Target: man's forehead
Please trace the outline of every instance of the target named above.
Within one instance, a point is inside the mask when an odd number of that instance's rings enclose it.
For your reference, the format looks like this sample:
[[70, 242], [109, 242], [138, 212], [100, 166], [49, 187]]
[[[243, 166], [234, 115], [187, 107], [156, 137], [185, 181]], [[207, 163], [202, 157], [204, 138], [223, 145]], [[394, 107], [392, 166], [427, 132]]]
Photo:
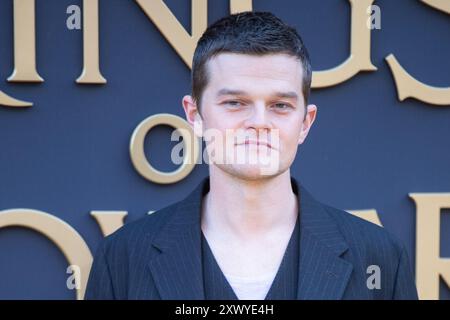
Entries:
[[287, 73], [298, 76], [299, 71], [302, 72], [302, 64], [300, 60], [294, 56], [282, 53], [258, 55], [251, 54], [231, 53], [221, 53], [216, 55], [208, 60], [207, 65], [210, 71], [215, 71], [226, 72], [232, 70], [233, 72], [240, 71], [240, 73], [246, 73], [250, 72], [255, 73], [264, 73], [269, 71], [277, 73]]
[[217, 86], [232, 86], [237, 80], [242, 85], [246, 85], [251, 86], [257, 83], [275, 85], [280, 87], [274, 90], [284, 91], [301, 90], [303, 73], [302, 64], [297, 58], [286, 54], [254, 55], [230, 53], [222, 53], [209, 60], [207, 65], [208, 71], [208, 83]]

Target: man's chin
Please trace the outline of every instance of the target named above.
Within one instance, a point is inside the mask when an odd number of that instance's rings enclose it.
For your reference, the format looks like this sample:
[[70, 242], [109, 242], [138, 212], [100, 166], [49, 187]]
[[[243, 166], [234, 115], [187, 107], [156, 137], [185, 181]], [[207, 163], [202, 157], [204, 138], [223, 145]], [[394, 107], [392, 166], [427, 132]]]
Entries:
[[272, 166], [264, 164], [242, 164], [238, 165], [234, 164], [232, 165], [216, 164], [217, 167], [230, 175], [243, 180], [247, 180], [251, 181], [269, 179], [276, 176], [280, 175], [283, 171], [280, 170], [279, 166]]

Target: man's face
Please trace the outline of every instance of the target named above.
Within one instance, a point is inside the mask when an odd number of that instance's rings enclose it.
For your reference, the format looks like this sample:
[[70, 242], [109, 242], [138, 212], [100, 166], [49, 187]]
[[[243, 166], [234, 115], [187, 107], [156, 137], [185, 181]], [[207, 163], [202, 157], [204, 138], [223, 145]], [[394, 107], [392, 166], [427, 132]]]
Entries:
[[[276, 54], [259, 56], [229, 53], [221, 53], [207, 62], [209, 80], [201, 99], [200, 115], [195, 104], [190, 96], [184, 97], [183, 102], [188, 120], [194, 126], [197, 133], [199, 126], [206, 143], [211, 164], [232, 175], [249, 181], [278, 175], [286, 171], [294, 160], [298, 147], [305, 139], [316, 115], [316, 107], [310, 104], [306, 110], [302, 90], [302, 64], [294, 57], [283, 54]], [[210, 139], [212, 131], [214, 138]]]

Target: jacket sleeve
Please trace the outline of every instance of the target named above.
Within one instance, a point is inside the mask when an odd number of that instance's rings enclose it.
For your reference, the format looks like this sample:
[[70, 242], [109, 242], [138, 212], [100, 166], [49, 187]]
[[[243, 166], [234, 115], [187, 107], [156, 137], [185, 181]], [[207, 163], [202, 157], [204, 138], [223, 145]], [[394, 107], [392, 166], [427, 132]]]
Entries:
[[418, 300], [418, 296], [414, 278], [412, 272], [410, 265], [408, 256], [405, 248], [402, 247], [396, 275], [393, 296], [392, 300]]
[[115, 299], [111, 275], [108, 263], [105, 254], [105, 245], [106, 241], [102, 240], [98, 248], [94, 257], [93, 263], [90, 271], [86, 290], [84, 298], [86, 300], [111, 300]]

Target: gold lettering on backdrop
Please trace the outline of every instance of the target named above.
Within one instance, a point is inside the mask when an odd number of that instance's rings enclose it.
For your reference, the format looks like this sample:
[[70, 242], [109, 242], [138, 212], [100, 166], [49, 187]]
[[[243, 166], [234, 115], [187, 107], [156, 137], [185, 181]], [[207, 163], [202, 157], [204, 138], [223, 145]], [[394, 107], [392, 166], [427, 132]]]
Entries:
[[440, 276], [444, 281], [450, 288], [450, 258], [440, 258], [440, 233], [441, 209], [446, 208], [450, 208], [450, 193], [410, 193], [409, 195], [414, 201], [416, 205], [416, 280], [420, 299], [439, 299], [439, 286]]
[[445, 13], [450, 14], [450, 1], [446, 0], [420, 0], [424, 3], [428, 5]]
[[0, 211], [0, 229], [4, 227], [18, 226], [28, 228], [44, 235], [54, 243], [62, 252], [70, 265], [77, 265], [80, 269], [82, 273], [74, 273], [75, 281], [79, 286], [76, 292], [77, 299], [83, 299], [87, 283], [89, 273], [93, 258], [90, 250], [86, 243], [77, 231], [64, 221], [57, 217], [42, 211], [27, 209], [12, 209]]
[[367, 27], [367, 21], [370, 16], [370, 10], [367, 9], [373, 4], [374, 0], [349, 0], [351, 7], [351, 32], [350, 55], [343, 63], [333, 68], [326, 70], [313, 72], [312, 81], [312, 88], [320, 88], [333, 86], [346, 81], [354, 76], [361, 71], [375, 71], [378, 69], [371, 63], [371, 29]]
[[[35, 4], [34, 0], [14, 0], [14, 70], [12, 74], [7, 80], [11, 82], [20, 82], [24, 81], [37, 82], [42, 82], [43, 80], [39, 75], [36, 70], [35, 37]], [[0, 105], [11, 107], [28, 107], [33, 106], [31, 102], [24, 101], [16, 99], [0, 91]]]
[[[207, 27], [207, 0], [191, 0], [191, 10], [192, 14], [191, 21], [191, 35], [187, 32], [167, 6], [162, 0], [135, 0], [160, 31], [166, 39], [175, 50], [189, 68], [192, 68], [192, 60], [196, 44], [198, 40]], [[252, 0], [230, 0], [230, 12], [235, 13], [252, 10]]]
[[145, 13], [156, 26], [186, 64], [191, 68], [194, 50], [197, 42], [207, 26], [207, 0], [191, 0], [191, 30], [192, 36], [187, 32], [167, 6], [162, 0], [136, 0]]
[[408, 98], [414, 98], [420, 101], [436, 105], [441, 105], [450, 106], [450, 87], [445, 88], [433, 87], [419, 81], [413, 77], [402, 67], [393, 54], [390, 54], [386, 59], [394, 78], [397, 90], [398, 98], [401, 102]]
[[99, 64], [99, 7], [98, 0], [83, 0], [83, 70], [81, 76], [76, 81], [77, 83], [84, 84], [104, 84], [108, 81], [101, 75]]
[[[375, 0], [349, 0], [351, 7], [351, 32], [350, 55], [343, 63], [331, 69], [313, 72], [312, 88], [320, 88], [333, 86], [346, 81], [362, 71], [374, 71], [378, 69], [371, 63], [370, 49], [371, 31], [366, 24], [370, 14], [370, 8]], [[191, 0], [192, 10], [191, 35], [186, 31], [162, 0], [136, 0], [136, 1], [188, 66], [191, 67], [193, 54], [197, 40], [207, 26], [207, 0]], [[14, 71], [7, 81], [14, 82], [40, 82], [44, 81], [37, 72], [36, 65], [35, 26], [35, 0], [14, 0]], [[103, 84], [107, 82], [100, 72], [99, 61], [99, 9], [98, 0], [83, 0], [83, 70], [76, 82], [80, 84]], [[435, 87], [427, 85], [415, 79], [402, 67], [392, 53], [386, 59], [395, 80], [399, 100], [402, 101], [409, 97], [434, 105], [450, 105], [450, 87]], [[0, 105], [14, 107], [30, 107], [33, 103], [16, 99], [0, 91]], [[252, 0], [230, 0], [230, 12], [234, 13], [252, 10]], [[450, 5], [448, 1], [438, 0], [420, 0], [424, 3], [445, 13], [450, 13]]]
[[30, 102], [28, 102], [16, 99], [6, 94], [0, 90], [0, 105], [10, 107], [31, 107], [33, 104]]
[[383, 227], [383, 226], [380, 220], [377, 212], [376, 209], [369, 209], [365, 210], [350, 210], [346, 211], [358, 217], [375, 224], [379, 226]]
[[248, 11], [252, 11], [252, 0], [230, 0], [230, 13], [233, 14]]
[[97, 222], [100, 227], [103, 236], [107, 236], [111, 234], [123, 226], [124, 222], [124, 218], [128, 215], [127, 211], [91, 211], [91, 216], [93, 216]]
[[[199, 138], [195, 137], [191, 127], [183, 118], [170, 114], [161, 113], [149, 117], [141, 122], [134, 131], [130, 141], [130, 154], [133, 165], [140, 175], [152, 182], [163, 184], [169, 184], [177, 182], [185, 178], [194, 168], [198, 160], [200, 148]], [[179, 168], [172, 172], [163, 172], [156, 169], [150, 165], [146, 158], [144, 150], [144, 140], [148, 132], [157, 125], [168, 125], [178, 130], [183, 140], [184, 145], [183, 162]]]
[[14, 70], [12, 74], [7, 80], [11, 82], [44, 82], [43, 78], [38, 73], [36, 69], [35, 19], [35, 0], [14, 0]]
[[[397, 90], [398, 98], [401, 102], [408, 98], [414, 98], [420, 101], [431, 104], [438, 105], [450, 106], [450, 87], [439, 87], [431, 86], [419, 81], [409, 74], [400, 64], [394, 55], [390, 54], [385, 58], [393, 75]], [[445, 13], [450, 14], [450, 1], [446, 0], [420, 0], [424, 3]]]

